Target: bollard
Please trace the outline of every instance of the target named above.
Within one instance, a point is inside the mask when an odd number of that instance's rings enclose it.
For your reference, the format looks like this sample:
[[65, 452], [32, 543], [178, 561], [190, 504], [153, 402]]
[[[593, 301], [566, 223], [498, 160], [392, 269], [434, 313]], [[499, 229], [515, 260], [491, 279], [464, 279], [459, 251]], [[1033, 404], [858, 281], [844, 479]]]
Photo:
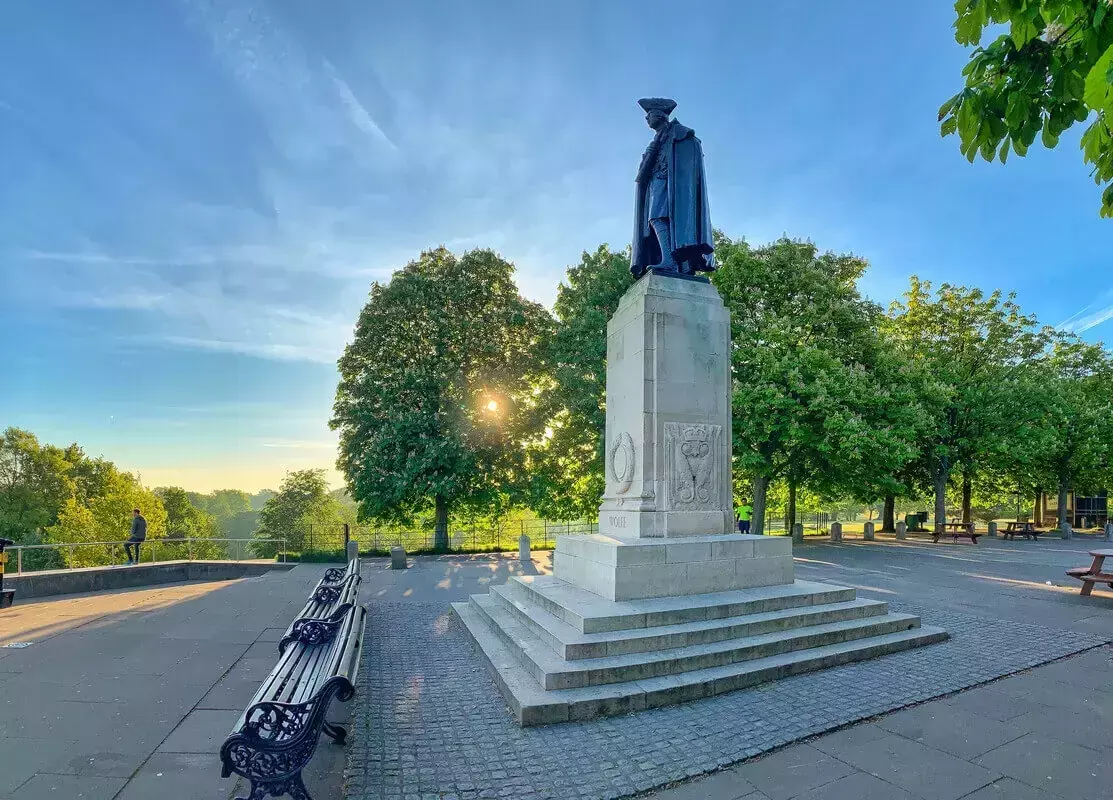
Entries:
[[796, 523], [792, 525], [791, 536], [793, 542], [799, 544], [803, 543], [803, 528], [802, 523]]
[[11, 540], [0, 538], [0, 609], [7, 608], [13, 604], [14, 600], [14, 590], [5, 590], [3, 587], [5, 567], [8, 555], [4, 552], [4, 548], [15, 543]]
[[1107, 522], [1104, 529], [1105, 537], [1104, 537], [1106, 541], [1113, 541], [1113, 522]]
[[990, 521], [987, 525], [987, 538], [997, 538], [998, 529], [998, 525], [996, 521]]
[[896, 524], [896, 540], [905, 540], [907, 537], [907, 523], [902, 520]]
[[1071, 526], [1069, 522], [1063, 522], [1060, 528], [1060, 532], [1061, 538], [1065, 540], [1069, 540], [1073, 538], [1073, 532]]
[[519, 536], [519, 559], [521, 563], [527, 564], [531, 562], [531, 546], [530, 537], [524, 534]]
[[356, 560], [359, 556], [359, 551], [358, 542], [352, 540], [348, 540], [346, 548], [346, 555], [349, 562]]
[[842, 542], [842, 527], [841, 522], [836, 521], [831, 523], [830, 531], [831, 542]]
[[391, 548], [390, 552], [391, 558], [391, 569], [407, 569], [407, 558], [405, 549], [399, 545]]
[[864, 541], [875, 541], [875, 525], [872, 521], [864, 523]]

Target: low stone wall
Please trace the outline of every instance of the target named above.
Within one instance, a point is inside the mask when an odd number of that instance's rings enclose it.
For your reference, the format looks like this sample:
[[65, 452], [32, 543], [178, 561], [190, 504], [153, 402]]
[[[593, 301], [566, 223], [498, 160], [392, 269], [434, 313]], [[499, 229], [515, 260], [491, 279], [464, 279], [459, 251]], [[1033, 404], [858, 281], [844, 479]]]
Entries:
[[187, 581], [210, 581], [229, 580], [260, 575], [273, 570], [290, 570], [295, 564], [264, 561], [170, 561], [129, 566], [111, 566], [42, 571], [17, 575], [9, 573], [4, 578], [4, 589], [14, 589], [17, 603], [24, 600], [48, 596], [113, 590]]

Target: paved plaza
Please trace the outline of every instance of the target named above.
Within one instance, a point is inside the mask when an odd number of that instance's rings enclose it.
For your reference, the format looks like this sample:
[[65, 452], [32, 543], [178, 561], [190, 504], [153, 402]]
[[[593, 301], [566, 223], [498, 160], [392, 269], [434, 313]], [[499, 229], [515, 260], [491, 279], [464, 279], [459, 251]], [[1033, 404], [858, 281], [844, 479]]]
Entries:
[[[227, 800], [237, 788], [235, 779], [221, 780], [218, 749], [258, 686], [277, 661], [277, 642], [326, 567], [302, 564], [293, 570], [226, 582], [189, 583], [22, 602], [0, 613], [0, 645], [31, 643], [25, 648], [0, 647], [0, 797], [4, 800], [152, 800]], [[324, 740], [306, 778], [317, 800], [340, 797], [344, 750]]]
[[[663, 798], [858, 798], [1113, 797], [1103, 731], [1113, 730], [1113, 694], [1100, 688], [1110, 685], [1109, 643], [1113, 638], [1113, 595], [1103, 591], [1084, 599], [1062, 571], [1086, 562], [1089, 541], [1009, 542], [984, 539], [977, 545], [927, 542], [810, 542], [796, 549], [797, 577], [848, 585], [950, 631], [953, 639], [943, 644], [780, 681], [756, 689], [617, 718], [524, 729], [514, 724], [499, 694], [447, 610], [447, 603], [502, 582], [519, 566], [508, 556], [418, 558], [407, 572], [392, 572], [374, 561], [365, 568], [364, 598], [372, 612], [349, 762], [348, 795], [354, 798], [454, 799], [491, 798], [619, 798], [647, 792], [711, 772], [713, 776], [660, 792]], [[722, 773], [718, 770], [811, 736], [880, 717], [801, 746], [795, 744]], [[1077, 653], [1083, 654], [970, 692], [956, 692]], [[886, 716], [878, 715], [945, 695], [945, 699]], [[544, 555], [533, 568], [548, 570]]]
[[[951, 631], [950, 642], [684, 705], [597, 721], [522, 729], [514, 723], [476, 653], [448, 613], [448, 605], [524, 571], [511, 555], [417, 557], [408, 571], [390, 571], [382, 558], [366, 561], [361, 599], [370, 607], [367, 645], [347, 750], [323, 741], [305, 777], [316, 799], [474, 800], [478, 798], [616, 798], [640, 794], [666, 800], [712, 799], [1013, 798], [1113, 798], [1113, 751], [1107, 747], [1113, 714], [1113, 594], [1099, 590], [1085, 599], [1062, 571], [1085, 562], [1089, 541], [1006, 542], [983, 539], [979, 544], [810, 541], [795, 551], [798, 577], [846, 584]], [[219, 777], [218, 746], [275, 660], [275, 643], [324, 569], [304, 564], [291, 571], [229, 582], [180, 584], [20, 603], [0, 615], [0, 646], [30, 642], [27, 648], [0, 647], [0, 799], [137, 798], [228, 800], [238, 786]], [[548, 571], [548, 554], [539, 554], [526, 571]]]

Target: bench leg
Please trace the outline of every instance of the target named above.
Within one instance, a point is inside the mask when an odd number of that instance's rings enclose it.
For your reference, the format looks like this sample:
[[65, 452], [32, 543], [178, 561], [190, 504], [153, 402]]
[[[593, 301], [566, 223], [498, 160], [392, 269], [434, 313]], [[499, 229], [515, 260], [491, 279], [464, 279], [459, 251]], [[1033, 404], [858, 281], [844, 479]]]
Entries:
[[1095, 583], [1094, 581], [1083, 581], [1083, 585], [1081, 591], [1081, 596], [1090, 596], [1094, 587]]
[[346, 729], [341, 726], [333, 724], [324, 720], [322, 729], [324, 733], [334, 740], [336, 744], [343, 745], [346, 743]]
[[268, 797], [279, 797], [287, 795], [295, 800], [313, 800], [306, 788], [299, 772], [287, 780], [273, 784], [260, 784], [252, 783], [250, 794], [245, 798], [236, 798], [236, 800], [264, 800]]

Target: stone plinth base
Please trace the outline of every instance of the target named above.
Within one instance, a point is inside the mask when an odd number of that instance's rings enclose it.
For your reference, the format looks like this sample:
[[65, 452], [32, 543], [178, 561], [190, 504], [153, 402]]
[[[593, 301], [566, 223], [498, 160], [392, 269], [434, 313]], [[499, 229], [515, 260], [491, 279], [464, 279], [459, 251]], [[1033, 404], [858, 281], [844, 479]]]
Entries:
[[559, 579], [611, 601], [684, 596], [793, 583], [794, 576], [790, 540], [786, 538], [739, 534], [662, 539], [628, 538], [599, 534], [590, 536], [558, 536], [554, 558], [554, 574]]
[[520, 725], [535, 725], [619, 714], [706, 697], [805, 672], [858, 661], [943, 640], [947, 636], [941, 629], [922, 627], [916, 616], [890, 612], [884, 601], [857, 598], [854, 588], [799, 581], [777, 585], [695, 595], [614, 601], [550, 575], [512, 577], [507, 584], [452, 607], [486, 663]]

